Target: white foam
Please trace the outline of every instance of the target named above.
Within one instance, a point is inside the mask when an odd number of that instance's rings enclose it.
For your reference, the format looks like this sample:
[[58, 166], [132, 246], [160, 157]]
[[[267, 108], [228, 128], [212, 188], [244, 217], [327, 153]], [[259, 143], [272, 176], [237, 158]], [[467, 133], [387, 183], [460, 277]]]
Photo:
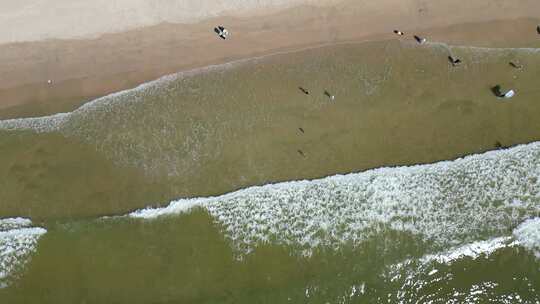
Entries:
[[[217, 197], [182, 200], [177, 200], [165, 208], [149, 209], [139, 213], [148, 218], [184, 212], [195, 206], [203, 207], [224, 227], [225, 233], [238, 249], [250, 251], [257, 244], [271, 241], [281, 244], [298, 246], [307, 252], [318, 246], [338, 247], [343, 243], [359, 244], [368, 237], [389, 229], [407, 232], [440, 245], [455, 245], [473, 241], [484, 236], [499, 236], [529, 217], [540, 212], [540, 143], [533, 143], [505, 150], [493, 151], [456, 160], [419, 166], [377, 169], [355, 174], [339, 175], [311, 181], [296, 181], [249, 188]], [[480, 243], [464, 248], [457, 256], [472, 255], [497, 246], [501, 240], [496, 239], [493, 243]]]
[[[418, 259], [408, 259], [402, 262], [390, 266], [389, 276], [393, 277], [389, 281], [395, 281], [405, 276], [410, 280], [412, 277], [411, 273], [415, 275], [427, 273], [427, 277], [438, 273], [437, 264], [450, 265], [455, 262], [467, 258], [475, 260], [481, 257], [486, 258], [498, 250], [505, 248], [513, 247], [520, 244], [516, 241], [512, 241], [512, 237], [498, 237], [488, 240], [478, 241], [470, 243], [437, 253], [433, 254], [427, 254]], [[432, 269], [428, 272], [426, 271]]]
[[[280, 51], [258, 56], [230, 61], [225, 63], [212, 65], [208, 66], [166, 75], [154, 80], [141, 84], [134, 88], [124, 90], [101, 97], [86, 103], [72, 112], [62, 113], [40, 117], [0, 120], [0, 130], [30, 130], [38, 133], [63, 131], [64, 135], [77, 135], [83, 137], [85, 136], [81, 130], [65, 130], [71, 119], [84, 117], [91, 114], [106, 111], [112, 106], [132, 103], [142, 101], [145, 97], [153, 92], [157, 92], [173, 82], [183, 78], [210, 72], [221, 71], [240, 65], [275, 56], [331, 46], [357, 44], [359, 42], [346, 42], [327, 43], [298, 49], [290, 51]], [[474, 51], [484, 55], [487, 54], [503, 55], [509, 52], [528, 53], [540, 53], [540, 48], [496, 48], [461, 46], [454, 46], [439, 42], [431, 42], [429, 45], [436, 48], [442, 48], [450, 50], [465, 50]], [[366, 85], [370, 86], [373, 80], [363, 79]], [[487, 61], [487, 57], [482, 55], [478, 57]], [[373, 88], [368, 88], [369, 95]]]
[[535, 54], [540, 52], [540, 48], [526, 47], [517, 48], [505, 47], [483, 47], [460, 45], [452, 45], [442, 42], [429, 42], [428, 45], [435, 47], [439, 47], [449, 51], [458, 50], [467, 50], [475, 52], [486, 53], [501, 53], [503, 54], [511, 52], [531, 53]]
[[526, 221], [519, 225], [513, 232], [514, 237], [518, 240], [521, 245], [534, 253], [536, 257], [540, 259], [540, 218], [537, 217]]
[[0, 219], [0, 231], [10, 230], [13, 229], [27, 227], [31, 225], [32, 223], [30, 219], [18, 217], [16, 218], [8, 218]]
[[[464, 259], [470, 259], [475, 260], [481, 258], [487, 259], [492, 254], [501, 249], [513, 247], [520, 245], [518, 241], [509, 236], [474, 242], [460, 246], [434, 254], [428, 254], [416, 259], [408, 259], [400, 263], [389, 266], [386, 273], [383, 274], [388, 283], [399, 284], [396, 293], [392, 294], [396, 301], [407, 304], [410, 299], [415, 299], [421, 302], [429, 302], [428, 299], [436, 302], [434, 298], [438, 293], [429, 292], [426, 294], [423, 290], [435, 290], [435, 286], [439, 285], [442, 282], [450, 281], [454, 278], [451, 273], [440, 271], [440, 265], [448, 266]], [[497, 285], [497, 283], [486, 281], [476, 285], [472, 285], [468, 291], [464, 292], [454, 291], [450, 298], [445, 297], [446, 303], [477, 303], [479, 295], [488, 295]]]
[[67, 119], [71, 113], [59, 113], [54, 115], [41, 117], [32, 118], [14, 119], [0, 120], [0, 129], [9, 131], [24, 130], [30, 130], [39, 133], [52, 132], [60, 130], [60, 128]]
[[31, 223], [28, 219], [18, 218], [9, 218], [7, 219], [0, 219], [0, 228], [9, 230], [0, 231], [0, 288], [8, 286], [11, 280], [15, 278], [29, 260], [31, 255], [35, 251], [39, 238], [46, 233], [45, 229], [38, 227], [28, 227]]
[[97, 113], [104, 111], [113, 106], [127, 104], [141, 101], [147, 94], [158, 91], [170, 83], [179, 79], [213, 71], [222, 70], [250, 61], [259, 59], [259, 57], [255, 58], [243, 59], [222, 64], [212, 65], [206, 67], [189, 70], [163, 76], [157, 79], [141, 84], [134, 88], [120, 91], [98, 98], [84, 104], [72, 112], [60, 113], [40, 117], [20, 118], [0, 120], [0, 129], [11, 131], [29, 130], [38, 133], [54, 132], [61, 131], [69, 123], [71, 119], [79, 117], [80, 118], [93, 113]]
[[[438, 271], [441, 265], [448, 266], [464, 259], [470, 259], [475, 260], [481, 258], [487, 259], [498, 250], [520, 246], [527, 248], [538, 254], [540, 249], [540, 217], [524, 220], [513, 232], [513, 236], [506, 236], [470, 243], [437, 253], [425, 255], [417, 259], [408, 259], [402, 262], [389, 266], [387, 270], [383, 275], [390, 282], [400, 282], [399, 292], [395, 294], [399, 300], [410, 299], [418, 299], [423, 288], [433, 289], [433, 284], [438, 284], [441, 280], [446, 281], [453, 279], [452, 274]], [[499, 285], [494, 282], [486, 281], [476, 285], [472, 285], [468, 291], [462, 292], [455, 291], [448, 303], [476, 303], [481, 295], [488, 294]], [[489, 295], [491, 300], [495, 297], [503, 303], [521, 303], [519, 293], [512, 293], [504, 295], [498, 294]], [[533, 284], [527, 284], [531, 292], [535, 292]]]
[[139, 218], [150, 219], [155, 218], [166, 215], [175, 215], [187, 212], [193, 208], [201, 205], [201, 204], [204, 199], [190, 199], [186, 200], [172, 201], [167, 207], [163, 208], [148, 208], [135, 211], [129, 214], [130, 217]]
[[503, 248], [512, 247], [518, 244], [518, 242], [511, 242], [511, 237], [500, 237], [489, 240], [478, 241], [455, 248], [442, 253], [426, 255], [419, 260], [423, 263], [437, 262], [441, 264], [450, 264], [455, 261], [465, 258], [477, 259], [481, 256], [487, 257], [496, 251]]

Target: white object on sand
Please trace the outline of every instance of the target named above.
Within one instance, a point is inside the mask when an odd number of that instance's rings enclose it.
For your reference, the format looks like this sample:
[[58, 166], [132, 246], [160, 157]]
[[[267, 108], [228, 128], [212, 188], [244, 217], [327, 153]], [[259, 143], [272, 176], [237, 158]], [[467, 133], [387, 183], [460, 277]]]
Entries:
[[511, 98], [515, 95], [515, 91], [513, 90], [509, 90], [509, 91], [505, 93], [502, 97], [507, 98]]
[[49, 85], [52, 84], [52, 80], [48, 79], [50, 80], [47, 80], [47, 82]]

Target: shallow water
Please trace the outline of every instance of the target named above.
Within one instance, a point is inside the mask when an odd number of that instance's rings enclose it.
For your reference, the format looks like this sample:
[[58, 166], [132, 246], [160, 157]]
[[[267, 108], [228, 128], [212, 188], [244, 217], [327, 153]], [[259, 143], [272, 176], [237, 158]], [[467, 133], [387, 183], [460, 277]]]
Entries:
[[[535, 85], [540, 74], [538, 49], [496, 49], [449, 47], [443, 44], [433, 44], [423, 47], [395, 40], [363, 44], [348, 44], [237, 62], [169, 76], [138, 88], [98, 99], [71, 113], [42, 118], [0, 121], [0, 128], [9, 132], [0, 136], [0, 143], [11, 156], [0, 160], [1, 173], [9, 187], [0, 196], [11, 208], [0, 210], [0, 216], [29, 216], [41, 218], [120, 214], [149, 205], [163, 205], [176, 198], [217, 195], [253, 185], [353, 172], [371, 168], [432, 162], [540, 139], [540, 103], [536, 102], [540, 92]], [[57, 180], [73, 191], [40, 201], [56, 191], [36, 186], [35, 166], [47, 166], [47, 180]], [[517, 95], [511, 100], [496, 99], [489, 88], [496, 84], [517, 90]], [[446, 59], [450, 53], [463, 59], [463, 65], [453, 68]], [[525, 66], [520, 70], [514, 69], [507, 63], [515, 59]], [[326, 89], [337, 97], [333, 102], [323, 93]], [[120, 181], [122, 187], [112, 187], [108, 180]], [[307, 96], [298, 89], [304, 87], [311, 92]], [[66, 168], [62, 170], [49, 166], [55, 163]], [[78, 159], [85, 159], [83, 169]], [[80, 191], [87, 193], [81, 201]], [[144, 187], [142, 181], [152, 181]], [[84, 187], [91, 180], [92, 186]]]
[[[74, 112], [43, 118], [0, 121], [1, 173], [0, 212], [1, 217], [22, 216], [34, 219], [0, 219], [0, 299], [9, 303], [373, 303], [480, 303], [490, 301], [506, 303], [540, 303], [540, 144], [533, 143], [428, 165], [376, 169], [347, 175], [333, 175], [375, 167], [431, 162], [540, 139], [540, 91], [535, 88], [540, 71], [540, 52], [536, 49], [493, 49], [454, 47], [434, 43], [423, 47], [391, 41], [357, 45], [345, 45], [248, 60], [172, 76], [89, 103]], [[510, 100], [497, 99], [489, 89], [496, 84], [515, 89], [518, 95]], [[453, 68], [446, 59], [449, 54], [463, 58], [463, 65]], [[519, 70], [508, 66], [509, 60], [518, 60], [525, 67]], [[273, 182], [328, 176], [324, 178], [269, 184]], [[323, 94], [326, 89], [337, 97], [333, 102]], [[311, 93], [303, 94], [297, 87], [302, 86]], [[256, 184], [267, 185], [235, 190]]]

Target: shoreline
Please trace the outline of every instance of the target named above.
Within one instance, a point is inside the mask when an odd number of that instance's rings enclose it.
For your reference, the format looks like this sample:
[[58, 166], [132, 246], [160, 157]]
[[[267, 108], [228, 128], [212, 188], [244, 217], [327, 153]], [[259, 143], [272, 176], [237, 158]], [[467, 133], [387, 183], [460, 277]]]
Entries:
[[[5, 118], [2, 117], [2, 109], [0, 105], [0, 130], [9, 131], [25, 131], [30, 130], [39, 133], [53, 131], [37, 129], [33, 126], [27, 125], [16, 126], [18, 121], [23, 122], [28, 119], [33, 121], [46, 120], [52, 118], [58, 118], [60, 124], [63, 117], [86, 107], [98, 106], [101, 101], [109, 98], [142, 90], [149, 87], [165, 84], [186, 77], [191, 77], [207, 73], [211, 73], [217, 71], [222, 71], [240, 65], [256, 64], [258, 60], [272, 59], [272, 57], [291, 55], [328, 48], [347, 46], [358, 47], [372, 43], [390, 42], [397, 39], [388, 38], [384, 39], [380, 39], [353, 41], [344, 41], [312, 45], [299, 48], [288, 48], [251, 57], [240, 58], [225, 62], [196, 67], [167, 74], [161, 76], [138, 84], [136, 86], [127, 88], [81, 102], [76, 107], [69, 111], [57, 112], [41, 116], [36, 116]], [[446, 42], [434, 41], [428, 41], [426, 44], [432, 47], [438, 46], [446, 48], [466, 48], [484, 50], [500, 51], [507, 50], [540, 52], [540, 42], [534, 47], [491, 47], [460, 45], [453, 45]], [[504, 149], [511, 148], [521, 144], [530, 144], [537, 141], [532, 141], [500, 147]], [[458, 155], [457, 158], [488, 152], [493, 150], [486, 150], [471, 154], [467, 154]], [[413, 164], [414, 165], [433, 164], [444, 160], [437, 160], [433, 162]], [[417, 44], [411, 40], [402, 43], [414, 45]], [[376, 169], [380, 167], [367, 168], [367, 170]], [[388, 167], [398, 167], [402, 165], [396, 165]]]
[[[1, 199], [7, 203], [3, 214], [48, 218], [72, 218], [121, 213], [153, 204], [163, 205], [178, 197], [204, 197], [222, 194], [256, 185], [358, 172], [376, 168], [431, 163], [539, 140], [538, 122], [533, 119], [540, 111], [537, 102], [538, 90], [533, 90], [539, 57], [527, 50], [446, 47], [435, 43], [420, 47], [413, 42], [383, 41], [344, 44], [270, 56], [259, 59], [242, 59], [239, 65], [229, 64], [229, 69], [211, 69], [209, 73], [192, 73], [191, 77], [165, 76], [165, 81], [146, 82], [142, 88], [107, 96], [102, 103], [88, 104], [58, 124], [57, 132], [4, 132], [0, 144], [6, 151], [0, 169], [13, 185]], [[488, 86], [499, 81], [517, 90], [517, 97], [509, 103], [495, 100]], [[464, 66], [452, 68], [445, 58], [449, 51], [464, 59]], [[518, 71], [511, 68], [505, 60], [518, 59], [528, 68]], [[336, 94], [338, 102], [329, 104], [322, 92], [325, 88]], [[305, 85], [314, 93], [306, 97], [298, 89], [298, 85]], [[1, 124], [25, 125], [33, 120], [17, 120]], [[47, 127], [55, 119], [43, 119], [40, 126]], [[120, 187], [108, 180], [123, 181]]]
[[[534, 25], [540, 22], [538, 18], [523, 17], [523, 12], [508, 13], [508, 19], [500, 20], [486, 17], [491, 10], [481, 13], [479, 17], [462, 17], [466, 22], [445, 19], [440, 22], [438, 15], [419, 17], [413, 13], [403, 16], [390, 11], [388, 24], [383, 24], [374, 17], [364, 21], [361, 6], [346, 1], [334, 8], [302, 6], [259, 17], [220, 17], [195, 24], [162, 24], [121, 33], [104, 34], [97, 39], [51, 40], [0, 45], [0, 73], [0, 119], [40, 116], [72, 110], [86, 102], [119, 91], [124, 90], [169, 74], [236, 60], [335, 44], [374, 41], [396, 38], [391, 32], [392, 24], [411, 24], [405, 29], [409, 39], [414, 32], [426, 35], [432, 40], [444, 42], [480, 46], [529, 46], [535, 37]], [[220, 42], [210, 30], [217, 23], [225, 24], [234, 31], [230, 40]], [[386, 14], [383, 8], [393, 1], [389, 0], [376, 9], [370, 7], [365, 10]], [[410, 10], [411, 2], [402, 5]], [[46, 84], [48, 79], [53, 80], [53, 85]], [[366, 30], [365, 25], [374, 25]]]
[[391, 176], [392, 171], [397, 174], [406, 175], [411, 172], [415, 174], [419, 172], [432, 171], [441, 174], [450, 167], [451, 168], [475, 164], [482, 162], [494, 162], [494, 159], [511, 159], [513, 155], [526, 154], [526, 152], [533, 153], [540, 148], [540, 141], [532, 141], [532, 142], [503, 147], [493, 150], [489, 150], [471, 154], [462, 155], [452, 159], [442, 160], [426, 163], [403, 165], [384, 166], [346, 173], [340, 173], [306, 179], [295, 179], [283, 181], [277, 181], [259, 185], [255, 185], [234, 189], [225, 193], [205, 196], [193, 196], [172, 198], [169, 202], [157, 207], [151, 205], [137, 209], [118, 214], [111, 214], [102, 216], [101, 218], [122, 217], [128, 217], [148, 219], [154, 219], [162, 216], [173, 215], [190, 212], [192, 208], [204, 207], [213, 201], [225, 200], [237, 197], [248, 197], [250, 193], [257, 192], [285, 190], [289, 188], [297, 188], [300, 186], [306, 187], [311, 184], [322, 184], [334, 181], [359, 180], [370, 180], [364, 176]]
[[[250, 57], [236, 59], [229, 61], [201, 66], [166, 74], [150, 80], [137, 84], [136, 86], [127, 88], [83, 101], [72, 110], [63, 112], [55, 112], [48, 115], [6, 118], [2, 118], [2, 109], [0, 106], [0, 129], [2, 129], [2, 123], [8, 123], [12, 121], [31, 119], [46, 119], [68, 114], [95, 103], [99, 103], [103, 99], [121, 95], [134, 91], [143, 90], [146, 86], [158, 85], [162, 82], [173, 81], [185, 77], [189, 77], [215, 71], [222, 71], [226, 69], [230, 66], [245, 64], [252, 64], [259, 60], [262, 60], [276, 56], [296, 54], [320, 49], [344, 46], [362, 46], [360, 45], [376, 42], [389, 42], [396, 39], [386, 38], [388, 39], [361, 40], [359, 41], [343, 41], [331, 43], [326, 43], [291, 49], [287, 48], [285, 50], [266, 53]], [[447, 42], [429, 41], [427, 45], [457, 48], [468, 48], [498, 51], [496, 50], [512, 50], [519, 51], [528, 50], [540, 52], [540, 43], [535, 47], [489, 47], [447, 44]], [[15, 130], [32, 130], [32, 127], [16, 127], [12, 128], [3, 128], [7, 131]], [[505, 149], [516, 146], [516, 145], [502, 147]], [[459, 157], [464, 157], [472, 154], [465, 154]], [[409, 41], [411, 45], [415, 45], [415, 42]], [[530, 144], [531, 142], [522, 144]], [[488, 150], [480, 153], [488, 152]]]
[[[282, 20], [273, 16], [267, 25], [238, 20], [231, 40], [221, 41], [207, 28], [212, 24], [200, 25], [199, 32], [178, 32], [179, 25], [162, 25], [132, 33], [111, 34], [92, 41], [53, 41], [18, 45], [23, 48], [39, 45], [30, 55], [11, 51], [20, 61], [0, 63], [0, 72], [9, 63], [18, 74], [9, 74], [11, 82], [28, 81], [27, 87], [0, 88], [0, 100], [7, 107], [6, 92], [27, 103], [23, 106], [0, 109], [0, 146], [5, 151], [0, 166], [0, 176], [5, 176], [2, 214], [28, 216], [37, 219], [72, 218], [121, 213], [153, 204], [166, 204], [175, 198], [219, 195], [252, 186], [301, 179], [312, 179], [378, 168], [431, 163], [539, 140], [537, 91], [535, 84], [539, 57], [523, 47], [540, 48], [540, 39], [534, 27], [538, 19], [523, 18], [476, 23], [466, 23], [415, 31], [403, 27], [407, 37], [398, 39], [384, 23], [360, 33], [353, 28], [338, 32], [326, 23], [317, 24], [324, 14], [291, 35], [287, 26], [275, 28]], [[511, 102], [499, 102], [489, 90], [495, 83], [514, 89], [519, 93]], [[61, 119], [1, 120], [10, 117], [55, 115], [73, 110], [87, 99], [92, 101]], [[9, 125], [20, 128], [31, 124], [52, 132], [7, 132]], [[52, 86], [34, 79], [46, 79], [55, 71], [62, 71], [66, 81], [55, 78]], [[452, 67], [446, 58], [450, 53], [464, 60], [460, 67]], [[420, 47], [412, 39], [412, 33], [428, 38], [429, 43]], [[509, 60], [519, 60], [526, 68], [517, 70], [508, 65]], [[336, 95], [336, 102], [329, 104], [325, 89]], [[205, 70], [220, 70], [221, 65], [235, 68], [198, 75]], [[335, 26], [343, 27], [353, 21], [336, 20]], [[316, 13], [300, 11], [302, 18], [311, 18]], [[312, 94], [302, 94], [297, 86], [305, 86]], [[327, 32], [312, 36], [321, 27], [329, 27]], [[28, 78], [33, 67], [42, 73]], [[194, 65], [191, 71], [176, 66]], [[199, 63], [215, 60], [214, 66]], [[368, 25], [381, 15], [365, 21]], [[260, 36], [265, 27], [268, 31], [267, 36]], [[479, 47], [452, 47], [471, 44]]]

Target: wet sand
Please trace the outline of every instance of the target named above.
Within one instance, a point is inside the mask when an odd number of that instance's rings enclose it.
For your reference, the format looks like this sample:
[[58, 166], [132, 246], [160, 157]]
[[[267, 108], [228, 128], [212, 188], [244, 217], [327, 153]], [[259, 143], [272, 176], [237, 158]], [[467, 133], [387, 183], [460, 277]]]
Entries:
[[[479, 0], [475, 1], [457, 1], [434, 4], [411, 0], [407, 1], [384, 0], [375, 4], [348, 0], [330, 7], [302, 6], [271, 13], [260, 13], [256, 16], [220, 17], [193, 24], [166, 23], [120, 33], [104, 34], [98, 38], [86, 39], [71, 39], [10, 43], [0, 45], [0, 118], [36, 116], [72, 110], [81, 104], [93, 98], [133, 87], [139, 84], [173, 72], [265, 54], [345, 41], [362, 41], [394, 38], [392, 32], [396, 27], [411, 35], [416, 32], [434, 40], [466, 45], [520, 47], [537, 38], [535, 30], [540, 5], [534, 0], [516, 4]], [[226, 24], [234, 35], [228, 41], [221, 41], [211, 29], [217, 24]], [[46, 84], [49, 79], [53, 80], [53, 85]]]

